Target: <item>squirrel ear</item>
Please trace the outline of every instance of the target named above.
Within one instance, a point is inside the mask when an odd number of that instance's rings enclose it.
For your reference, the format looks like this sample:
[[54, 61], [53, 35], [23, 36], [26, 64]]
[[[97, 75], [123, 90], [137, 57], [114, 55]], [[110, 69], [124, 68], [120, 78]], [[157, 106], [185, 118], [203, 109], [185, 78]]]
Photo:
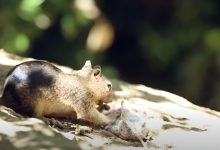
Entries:
[[100, 75], [101, 73], [101, 67], [99, 66], [94, 66], [93, 69], [94, 71], [93, 72], [94, 76]]
[[99, 69], [94, 69], [94, 74], [93, 72], [94, 76], [97, 76], [101, 74], [101, 70]]

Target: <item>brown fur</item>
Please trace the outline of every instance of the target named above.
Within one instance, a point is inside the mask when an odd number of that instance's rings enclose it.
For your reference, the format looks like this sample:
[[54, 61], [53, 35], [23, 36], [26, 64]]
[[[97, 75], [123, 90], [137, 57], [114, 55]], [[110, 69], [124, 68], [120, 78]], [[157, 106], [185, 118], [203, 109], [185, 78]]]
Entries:
[[83, 68], [77, 71], [74, 71], [70, 74], [65, 73], [50, 63], [43, 61], [31, 61], [20, 64], [10, 71], [7, 77], [5, 82], [5, 86], [2, 98], [2, 104], [13, 109], [18, 112], [26, 115], [33, 116], [40, 118], [45, 117], [62, 117], [74, 120], [77, 118], [80, 118], [97, 124], [104, 125], [108, 124], [111, 121], [108, 117], [99, 112], [96, 108], [96, 104], [106, 103], [110, 102], [111, 90], [111, 84], [101, 73], [101, 67], [96, 67], [92, 68], [90, 61], [87, 61]]

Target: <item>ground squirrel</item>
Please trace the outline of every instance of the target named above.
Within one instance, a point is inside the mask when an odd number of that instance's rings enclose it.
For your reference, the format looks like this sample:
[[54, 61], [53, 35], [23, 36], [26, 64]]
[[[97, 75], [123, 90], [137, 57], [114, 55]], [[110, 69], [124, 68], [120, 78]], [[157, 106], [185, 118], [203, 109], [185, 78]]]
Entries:
[[112, 87], [111, 82], [102, 75], [100, 66], [96, 66], [92, 68], [91, 62], [87, 61], [81, 70], [76, 70], [71, 73], [65, 73], [53, 64], [46, 61], [36, 60], [34, 61], [28, 61], [20, 64], [14, 67], [8, 74], [5, 80], [4, 89], [1, 100], [1, 104], [7, 107], [11, 108], [19, 113], [40, 118], [49, 117], [62, 117], [74, 120], [78, 118], [92, 122], [101, 125], [105, 125], [109, 123], [110, 119], [96, 109], [97, 104], [107, 103], [110, 102], [111, 91]]

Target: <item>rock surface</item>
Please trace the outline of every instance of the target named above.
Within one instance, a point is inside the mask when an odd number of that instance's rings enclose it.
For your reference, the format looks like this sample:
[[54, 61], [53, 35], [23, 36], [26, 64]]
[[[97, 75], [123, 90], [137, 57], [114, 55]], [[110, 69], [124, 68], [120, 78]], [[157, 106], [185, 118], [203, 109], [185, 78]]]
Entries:
[[[217, 140], [220, 139], [220, 113], [216, 111], [194, 105], [185, 99], [171, 93], [150, 88], [143, 85], [134, 85], [119, 81], [113, 80], [114, 100], [110, 105], [111, 109], [105, 113], [114, 119], [113, 123], [109, 125], [104, 129], [95, 129], [90, 133], [86, 133], [83, 135], [74, 135], [76, 127], [69, 130], [63, 130], [50, 127], [40, 120], [35, 118], [26, 118], [16, 113], [12, 110], [0, 105], [0, 150], [26, 149], [49, 149], [53, 150], [70, 149], [104, 149], [108, 150], [119, 149], [121, 150], [126, 149], [179, 149], [177, 150], [194, 149], [204, 150], [211, 149], [220, 149], [220, 142]], [[4, 50], [0, 50], [0, 92], [2, 93], [4, 78], [10, 68], [17, 64], [32, 59], [30, 58], [23, 58], [6, 53]], [[60, 68], [67, 72], [71, 72], [70, 68], [60, 66]], [[79, 128], [86, 128], [80, 125]]]

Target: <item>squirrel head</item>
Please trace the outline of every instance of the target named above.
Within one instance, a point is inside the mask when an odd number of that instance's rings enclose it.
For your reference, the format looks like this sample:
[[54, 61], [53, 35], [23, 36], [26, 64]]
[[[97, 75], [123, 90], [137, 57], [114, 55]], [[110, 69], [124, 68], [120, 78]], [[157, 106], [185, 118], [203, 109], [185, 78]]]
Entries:
[[86, 61], [86, 62], [82, 69], [80, 70], [81, 74], [85, 80], [88, 87], [92, 94], [93, 98], [94, 99], [96, 104], [107, 103], [111, 101], [112, 89], [112, 85], [110, 81], [103, 75], [101, 71], [101, 67], [100, 66], [96, 66], [92, 67], [91, 61]]

